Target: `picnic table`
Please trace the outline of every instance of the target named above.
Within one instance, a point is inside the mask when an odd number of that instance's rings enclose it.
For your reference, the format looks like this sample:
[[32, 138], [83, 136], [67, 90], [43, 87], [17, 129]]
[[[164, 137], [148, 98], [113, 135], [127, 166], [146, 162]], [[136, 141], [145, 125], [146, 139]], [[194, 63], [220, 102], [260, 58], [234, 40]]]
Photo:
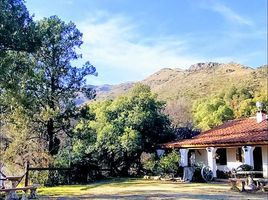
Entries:
[[[236, 185], [237, 185], [238, 182], [241, 182], [242, 186], [242, 187], [241, 191], [245, 191], [245, 186], [247, 186], [250, 190], [254, 190], [259, 188], [260, 185], [262, 185], [262, 181], [260, 184], [259, 181], [263, 179], [254, 179], [254, 175], [260, 174], [264, 174], [263, 173], [262, 171], [237, 171], [235, 174], [235, 178], [233, 178], [229, 179], [232, 185], [232, 189], [238, 189]], [[237, 178], [236, 175], [244, 175], [247, 177], [245, 178]], [[257, 185], [253, 182], [256, 181], [257, 183]]]
[[30, 191], [29, 199], [30, 198], [36, 198], [36, 190], [38, 186], [39, 185], [35, 185], [24, 187], [18, 187], [19, 184], [25, 175], [24, 173], [22, 176], [7, 176], [1, 177], [1, 180], [7, 182], [5, 181], [10, 181], [11, 183], [11, 188], [4, 188], [0, 189], [0, 192], [5, 192], [6, 194], [5, 200], [10, 200], [19, 199], [19, 197], [16, 192], [16, 191], [20, 191], [19, 190], [24, 192], [21, 199], [25, 200], [29, 198], [26, 197], [26, 193], [29, 189]]
[[236, 174], [246, 175], [250, 175], [250, 176], [258, 174], [263, 174], [263, 171], [237, 171]]
[[12, 187], [10, 188], [16, 188], [21, 181], [24, 176], [25, 175], [21, 176], [6, 176], [5, 178], [6, 180], [4, 181], [11, 181], [11, 185]]

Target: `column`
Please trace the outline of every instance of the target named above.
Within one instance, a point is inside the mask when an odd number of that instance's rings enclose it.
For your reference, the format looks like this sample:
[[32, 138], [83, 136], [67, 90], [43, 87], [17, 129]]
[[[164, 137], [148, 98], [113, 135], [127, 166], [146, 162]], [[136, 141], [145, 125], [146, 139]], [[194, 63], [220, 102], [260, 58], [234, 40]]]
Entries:
[[253, 152], [253, 151], [255, 148], [256, 147], [248, 146], [243, 146], [242, 148], [244, 155], [244, 164], [247, 164], [252, 166], [253, 167], [254, 167]]
[[262, 148], [262, 152], [263, 168], [263, 176], [264, 178], [268, 178], [268, 145], [263, 146], [260, 148]]
[[212, 147], [208, 147], [206, 148], [207, 152], [208, 165], [211, 169], [213, 173], [213, 177], [217, 177], [216, 172], [217, 168], [216, 161], [215, 157], [217, 148]]
[[180, 166], [184, 167], [188, 166], [188, 153], [189, 149], [181, 149], [179, 150], [180, 152]]

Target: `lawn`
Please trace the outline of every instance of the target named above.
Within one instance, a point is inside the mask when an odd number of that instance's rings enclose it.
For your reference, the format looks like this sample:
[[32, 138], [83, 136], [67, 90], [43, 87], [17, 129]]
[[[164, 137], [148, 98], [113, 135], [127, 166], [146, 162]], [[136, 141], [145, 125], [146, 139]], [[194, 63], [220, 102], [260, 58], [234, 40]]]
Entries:
[[184, 183], [146, 180], [140, 179], [121, 179], [115, 179], [98, 182], [86, 185], [77, 185], [53, 187], [45, 187], [37, 189], [41, 200], [50, 199], [57, 200], [99, 199], [148, 199], [190, 199], [194, 200], [199, 199], [235, 199], [233, 200], [242, 199], [267, 199], [267, 193], [260, 192], [248, 193], [242, 193], [230, 191], [230, 186], [225, 183]]

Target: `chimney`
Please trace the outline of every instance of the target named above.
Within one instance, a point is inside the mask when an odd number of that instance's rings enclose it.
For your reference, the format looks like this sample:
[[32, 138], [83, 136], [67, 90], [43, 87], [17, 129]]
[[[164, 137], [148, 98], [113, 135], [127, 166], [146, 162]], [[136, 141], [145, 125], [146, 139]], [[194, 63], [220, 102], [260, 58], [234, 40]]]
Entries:
[[265, 111], [263, 111], [262, 106], [263, 108], [263, 104], [260, 102], [256, 102], [257, 112], [256, 117], [257, 123], [261, 123], [263, 121], [267, 119], [267, 115]]

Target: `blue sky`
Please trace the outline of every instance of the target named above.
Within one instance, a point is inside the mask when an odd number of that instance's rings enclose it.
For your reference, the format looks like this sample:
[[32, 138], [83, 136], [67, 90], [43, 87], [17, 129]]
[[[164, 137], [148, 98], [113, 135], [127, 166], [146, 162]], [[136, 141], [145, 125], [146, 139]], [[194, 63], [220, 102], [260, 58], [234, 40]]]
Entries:
[[53, 15], [57, 15], [64, 21], [73, 21], [82, 33], [84, 43], [81, 48], [83, 56], [83, 61], [89, 60], [97, 69], [99, 77], [88, 77], [88, 83], [97, 85], [104, 84], [115, 84], [124, 82], [141, 80], [164, 67], [188, 69], [191, 64], [199, 62], [236, 62], [247, 66], [256, 67], [267, 63], [267, 0], [182, 0], [26, 0], [26, 5], [31, 14], [35, 14], [34, 20], [38, 20]]

